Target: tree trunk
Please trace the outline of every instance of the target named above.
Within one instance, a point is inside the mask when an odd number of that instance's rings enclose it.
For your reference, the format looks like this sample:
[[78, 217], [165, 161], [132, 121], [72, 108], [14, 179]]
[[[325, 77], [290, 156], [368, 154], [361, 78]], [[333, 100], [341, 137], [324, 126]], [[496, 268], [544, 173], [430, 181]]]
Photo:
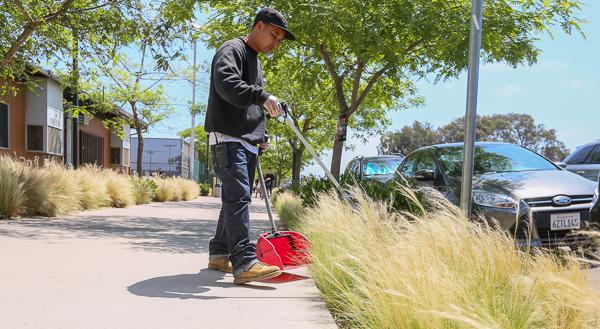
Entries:
[[299, 148], [295, 150], [295, 157], [293, 163], [293, 171], [295, 174], [295, 178], [298, 183], [300, 179], [300, 174], [302, 167], [303, 151], [304, 153], [305, 148], [304, 146], [300, 146]]
[[331, 168], [331, 172], [334, 177], [339, 180], [340, 169], [341, 165], [341, 159], [343, 151], [344, 142], [342, 141], [335, 141], [334, 144], [332, 158]]
[[142, 159], [144, 143], [142, 133], [140, 128], [136, 129], [138, 137], [137, 156], [136, 169], [138, 174], [138, 178], [143, 176], [142, 167]]
[[343, 149], [344, 143], [346, 139], [347, 124], [347, 116], [341, 115], [338, 120], [333, 149], [331, 168], [331, 172], [333, 176], [337, 179], [339, 179], [340, 170], [341, 164], [341, 160]]
[[292, 183], [296, 184], [299, 183], [299, 172], [296, 171], [296, 164], [297, 154], [297, 150], [293, 145], [292, 147]]

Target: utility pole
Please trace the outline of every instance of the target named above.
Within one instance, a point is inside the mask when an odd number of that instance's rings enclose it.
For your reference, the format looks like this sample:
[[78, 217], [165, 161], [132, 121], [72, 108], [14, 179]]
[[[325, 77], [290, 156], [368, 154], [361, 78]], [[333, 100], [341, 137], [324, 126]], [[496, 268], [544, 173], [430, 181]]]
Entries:
[[191, 145], [189, 173], [189, 178], [195, 181], [195, 135], [195, 122], [196, 110], [195, 106], [196, 94], [196, 63], [197, 45], [197, 41], [194, 37], [193, 52], [193, 62], [192, 75], [193, 73], [192, 82], [192, 104], [191, 113], [192, 117], [191, 120]]
[[[79, 52], [78, 35], [76, 31], [72, 29], [73, 37], [73, 51], [72, 55], [73, 83], [73, 93], [72, 106], [77, 107], [79, 106], [79, 73], [78, 58]], [[78, 129], [78, 125], [79, 115], [76, 117], [72, 117], [71, 140], [72, 148], [70, 153], [70, 157], [72, 161], [73, 168], [77, 170], [78, 164], [78, 160], [80, 156], [79, 152]], [[72, 115], [72, 111], [68, 112]]]
[[464, 159], [463, 166], [461, 196], [461, 208], [467, 217], [471, 217], [472, 193], [472, 186], [474, 159], [474, 146], [476, 134], [477, 100], [478, 88], [479, 68], [481, 41], [482, 26], [483, 0], [472, 0], [472, 9], [470, 35], [468, 70], [468, 80], [465, 122]]

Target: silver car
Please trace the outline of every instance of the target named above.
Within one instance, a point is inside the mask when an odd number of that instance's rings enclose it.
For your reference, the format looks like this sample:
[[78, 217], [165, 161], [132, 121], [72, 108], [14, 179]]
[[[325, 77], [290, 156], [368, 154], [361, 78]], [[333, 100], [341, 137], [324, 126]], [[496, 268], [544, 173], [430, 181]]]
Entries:
[[572, 153], [563, 160], [563, 163], [559, 163], [560, 166], [568, 170], [593, 181], [597, 181], [600, 171], [600, 140], [596, 140], [596, 141], [577, 147]]
[[[537, 153], [516, 145], [504, 143], [476, 143], [475, 148], [473, 187], [473, 213], [497, 220], [501, 228], [506, 229], [516, 237], [518, 244], [540, 245], [549, 247], [565, 245], [586, 246], [592, 242], [586, 236], [574, 234], [582, 230], [595, 229], [600, 223], [600, 218], [590, 218], [590, 209], [594, 201], [598, 198], [596, 183], [564, 170]], [[453, 203], [459, 204], [462, 179], [463, 143], [435, 145], [421, 148], [407, 155], [398, 169], [398, 173], [408, 180], [412, 185], [437, 189]]]

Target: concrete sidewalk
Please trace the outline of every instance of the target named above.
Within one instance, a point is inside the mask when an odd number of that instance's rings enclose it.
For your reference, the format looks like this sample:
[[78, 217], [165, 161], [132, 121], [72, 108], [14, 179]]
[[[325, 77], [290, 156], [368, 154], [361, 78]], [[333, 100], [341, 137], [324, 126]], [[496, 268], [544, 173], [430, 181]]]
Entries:
[[[107, 209], [85, 212], [59, 219], [24, 219], [0, 223], [0, 328], [21, 328], [145, 328], [175, 329], [180, 328], [262, 328], [336, 328], [334, 321], [326, 309], [312, 280], [308, 278], [304, 268], [264, 283], [252, 283], [245, 286], [235, 286], [232, 275], [206, 269], [208, 258], [208, 242], [214, 232], [220, 207], [219, 199], [203, 197], [191, 202], [159, 203], [122, 209]], [[250, 210], [254, 236], [269, 228], [264, 204], [256, 199]]]

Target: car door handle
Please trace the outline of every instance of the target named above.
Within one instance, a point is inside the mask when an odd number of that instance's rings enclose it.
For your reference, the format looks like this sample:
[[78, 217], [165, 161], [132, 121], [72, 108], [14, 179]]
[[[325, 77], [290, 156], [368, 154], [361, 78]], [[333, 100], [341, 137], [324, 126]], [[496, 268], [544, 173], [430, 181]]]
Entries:
[[583, 174], [587, 172], [583, 170], [579, 170], [575, 172], [578, 174]]

